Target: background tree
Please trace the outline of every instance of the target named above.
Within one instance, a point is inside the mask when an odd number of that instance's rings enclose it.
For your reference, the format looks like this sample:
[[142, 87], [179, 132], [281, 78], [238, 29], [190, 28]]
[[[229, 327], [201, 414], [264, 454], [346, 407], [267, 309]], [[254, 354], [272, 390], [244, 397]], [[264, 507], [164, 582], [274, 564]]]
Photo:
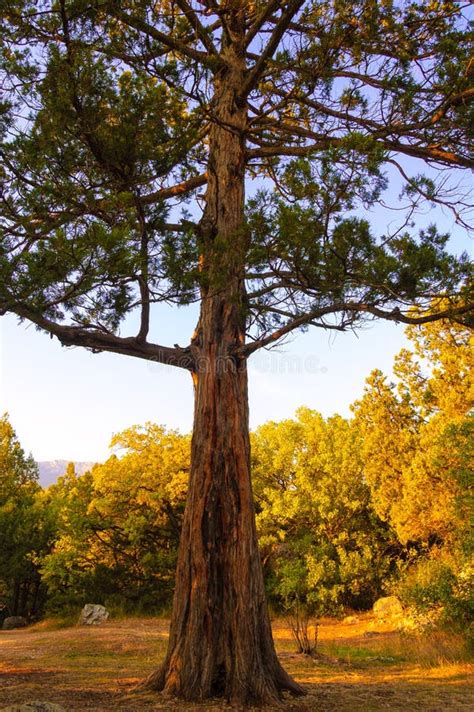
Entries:
[[[220, 694], [238, 701], [276, 701], [283, 691], [303, 692], [281, 668], [273, 647], [257, 546], [250, 478], [246, 361], [251, 354], [304, 326], [343, 330], [375, 317], [410, 323], [436, 320], [441, 315], [461, 318], [469, 312], [466, 281], [467, 265], [446, 253], [447, 237], [431, 227], [415, 235], [406, 225], [376, 235], [356, 208], [367, 210], [382, 198], [387, 181], [383, 166], [396, 167], [402, 178], [409, 219], [422, 200], [445, 203], [463, 223], [463, 197], [448, 193], [445, 182], [413, 172], [405, 159], [417, 159], [435, 169], [472, 167], [467, 139], [473, 91], [469, 84], [469, 37], [462, 3], [368, 1], [268, 0], [167, 0], [159, 3], [62, 0], [57, 2], [3, 1], [3, 78], [0, 309], [30, 321], [65, 344], [121, 353], [185, 368], [194, 375], [196, 398], [189, 496], [183, 526], [168, 656], [148, 685], [191, 700]], [[200, 301], [200, 319], [188, 347], [166, 347], [151, 341], [154, 303], [183, 304]], [[118, 329], [125, 315], [136, 309], [139, 323], [134, 334], [124, 337]], [[245, 205], [245, 180], [259, 175], [261, 191]], [[194, 209], [176, 214], [176, 202], [195, 198]], [[447, 302], [435, 303], [442, 291]]]
[[41, 571], [49, 593], [49, 610], [63, 610], [93, 600], [127, 611], [158, 611], [169, 605], [173, 586], [177, 551], [189, 471], [189, 438], [148, 423], [144, 428], [133, 427], [114, 437], [111, 445], [120, 449], [122, 457], [113, 456], [84, 475], [77, 477], [72, 466], [61, 479], [47, 490], [47, 497], [57, 523], [57, 536], [51, 553], [43, 559]]
[[303, 408], [298, 411], [296, 420], [266, 423], [252, 434], [252, 467], [257, 513], [257, 526], [269, 593], [274, 604], [302, 622], [310, 617], [340, 614], [346, 606], [358, 609], [369, 608], [382, 590], [383, 582], [394, 569], [394, 561], [400, 549], [394, 533], [377, 516], [373, 508], [370, 490], [363, 477], [364, 465], [361, 454], [362, 444], [359, 432], [352, 422], [337, 416], [325, 420], [319, 413]]
[[52, 532], [42, 507], [37, 466], [31, 456], [26, 456], [6, 415], [0, 419], [0, 602], [6, 606], [8, 615], [21, 615], [29, 618], [37, 616], [40, 612], [45, 599], [45, 590], [42, 586], [39, 570], [40, 559], [48, 549]]
[[374, 372], [368, 381], [365, 396], [355, 405], [356, 423], [362, 438], [361, 455], [364, 461], [364, 475], [370, 488], [374, 509], [395, 531], [401, 544], [406, 546], [408, 556], [400, 561], [401, 579], [395, 586], [406, 602], [422, 613], [454, 622], [467, 632], [472, 620], [472, 596], [468, 593], [472, 582], [472, 496], [474, 480], [472, 465], [472, 442], [474, 393], [472, 376], [474, 372], [472, 332], [460, 326], [442, 321], [420, 327], [409, 327], [407, 331], [414, 350], [403, 349], [395, 360], [395, 372], [399, 379], [397, 385], [388, 383], [380, 372]]
[[[469, 453], [468, 440], [474, 402], [472, 333], [467, 329], [443, 321], [421, 327], [409, 327], [408, 333], [414, 345], [414, 350], [403, 349], [395, 360], [395, 372], [399, 379], [398, 385], [389, 383], [380, 371], [376, 371], [369, 377], [365, 395], [354, 407], [362, 438], [362, 455], [364, 462], [364, 475], [371, 489], [375, 508], [379, 515], [390, 523], [402, 542], [413, 541], [454, 545], [456, 541], [465, 537], [467, 516], [467, 482], [461, 479]], [[419, 492], [430, 492], [430, 497], [420, 497]]]

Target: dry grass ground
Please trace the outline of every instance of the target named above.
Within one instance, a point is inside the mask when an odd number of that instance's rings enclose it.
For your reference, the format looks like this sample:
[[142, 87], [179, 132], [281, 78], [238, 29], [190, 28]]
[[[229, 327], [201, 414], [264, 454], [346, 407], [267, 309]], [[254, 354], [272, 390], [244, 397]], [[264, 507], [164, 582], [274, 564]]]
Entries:
[[[285, 666], [298, 681], [306, 685], [309, 695], [302, 701], [286, 701], [286, 709], [304, 712], [379, 712], [390, 710], [401, 712], [450, 712], [474, 710], [474, 699], [472, 671], [459, 638], [444, 634], [404, 637], [388, 625], [376, 624], [368, 614], [354, 624], [326, 620], [320, 627], [320, 655], [314, 660], [293, 653], [294, 645], [284, 621], [275, 621], [274, 633], [278, 649]], [[158, 664], [166, 651], [167, 621], [141, 618], [112, 621], [98, 628], [56, 628], [54, 622], [47, 622], [25, 629], [0, 633], [0, 709], [8, 704], [34, 700], [45, 700], [62, 704], [68, 711], [93, 710], [97, 712], [139, 712], [143, 710], [174, 710], [181, 712], [226, 709], [224, 704], [186, 705], [155, 695], [131, 692], [132, 686]]]

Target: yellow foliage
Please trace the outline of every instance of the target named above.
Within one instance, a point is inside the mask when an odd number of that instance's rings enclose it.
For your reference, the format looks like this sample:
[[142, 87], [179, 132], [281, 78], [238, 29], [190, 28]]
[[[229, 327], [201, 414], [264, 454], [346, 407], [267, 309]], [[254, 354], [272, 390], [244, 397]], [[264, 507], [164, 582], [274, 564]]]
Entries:
[[380, 371], [373, 372], [368, 380], [365, 395], [355, 406], [356, 418], [363, 440], [364, 474], [370, 486], [376, 511], [393, 526], [402, 542], [412, 540], [427, 541], [434, 536], [445, 542], [455, 539], [463, 525], [465, 513], [460, 505], [462, 486], [455, 474], [464, 467], [465, 448], [455, 447], [449, 439], [452, 432], [468, 423], [474, 402], [474, 356], [472, 336], [468, 329], [445, 322], [434, 322], [422, 327], [410, 327], [407, 332], [413, 344], [413, 350], [402, 349], [395, 362], [395, 372], [399, 380], [398, 386], [388, 383]]

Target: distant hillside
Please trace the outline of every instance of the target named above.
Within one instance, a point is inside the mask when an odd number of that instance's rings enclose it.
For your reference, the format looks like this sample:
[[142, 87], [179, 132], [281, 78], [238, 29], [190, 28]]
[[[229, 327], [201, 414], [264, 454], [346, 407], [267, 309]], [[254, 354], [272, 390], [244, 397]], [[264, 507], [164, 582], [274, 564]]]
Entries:
[[[41, 486], [46, 487], [57, 481], [58, 478], [65, 473], [67, 466], [70, 461], [61, 459], [58, 460], [38, 462], [39, 474], [39, 482]], [[76, 474], [82, 474], [93, 467], [94, 462], [74, 462]]]

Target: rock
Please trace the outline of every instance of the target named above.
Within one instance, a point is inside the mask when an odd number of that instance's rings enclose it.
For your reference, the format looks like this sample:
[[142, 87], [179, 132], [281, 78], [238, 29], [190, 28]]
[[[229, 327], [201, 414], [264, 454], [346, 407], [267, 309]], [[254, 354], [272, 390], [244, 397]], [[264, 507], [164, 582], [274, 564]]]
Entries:
[[343, 623], [348, 624], [355, 624], [359, 622], [359, 618], [355, 616], [348, 616], [343, 619]]
[[2, 629], [5, 630], [13, 630], [13, 629], [26, 627], [28, 625], [28, 621], [24, 617], [20, 616], [11, 616], [4, 619]]
[[33, 701], [31, 702], [13, 705], [0, 709], [0, 712], [66, 712], [65, 708], [57, 704], [53, 703], [37, 701]]
[[81, 625], [99, 625], [105, 622], [109, 617], [109, 613], [104, 606], [96, 604], [86, 604], [82, 610], [78, 623]]
[[378, 599], [373, 606], [373, 611], [376, 617], [380, 620], [397, 618], [403, 615], [403, 608], [399, 599], [395, 596], [389, 596]]

